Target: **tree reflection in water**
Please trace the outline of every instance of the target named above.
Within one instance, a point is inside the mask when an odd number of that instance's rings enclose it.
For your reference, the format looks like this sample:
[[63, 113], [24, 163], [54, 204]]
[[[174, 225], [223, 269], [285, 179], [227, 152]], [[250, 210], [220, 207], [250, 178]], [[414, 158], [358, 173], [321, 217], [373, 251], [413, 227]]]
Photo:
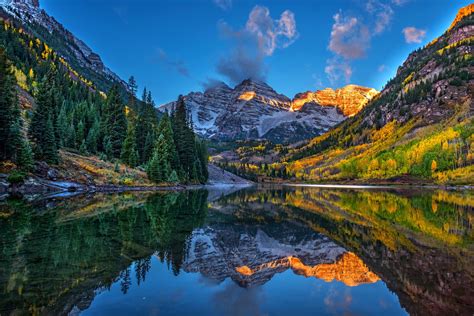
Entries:
[[411, 314], [472, 314], [474, 289], [473, 211], [474, 199], [470, 192], [451, 192], [439, 190], [357, 190], [277, 187], [242, 190], [213, 201], [208, 201], [208, 192], [201, 190], [176, 193], [133, 194], [79, 196], [65, 200], [51, 200], [29, 204], [19, 201], [9, 201], [0, 205], [0, 313], [66, 314], [75, 308], [82, 310], [87, 309], [97, 293], [118, 284], [122, 293], [127, 294], [133, 287], [150, 281], [147, 275], [153, 267], [153, 256], [168, 264], [170, 270], [176, 277], [182, 272], [196, 272], [219, 283], [230, 278], [248, 294], [262, 292], [255, 289], [267, 283], [278, 273], [290, 269], [296, 274], [328, 281], [339, 280], [349, 287], [377, 282], [380, 278], [398, 297], [402, 306]]

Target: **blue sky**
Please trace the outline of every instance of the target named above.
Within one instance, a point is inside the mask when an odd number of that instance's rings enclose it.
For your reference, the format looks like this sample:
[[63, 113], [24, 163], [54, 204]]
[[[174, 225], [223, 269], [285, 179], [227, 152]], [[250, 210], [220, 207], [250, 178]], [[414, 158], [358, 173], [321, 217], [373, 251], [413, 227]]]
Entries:
[[266, 81], [277, 91], [291, 97], [299, 92], [330, 87], [336, 88], [352, 83], [381, 89], [411, 51], [427, 43], [444, 32], [453, 20], [458, 10], [471, 2], [462, 0], [312, 0], [163, 0], [83, 0], [77, 1], [41, 0], [41, 6], [100, 55], [107, 66], [127, 81], [130, 74], [135, 76], [141, 89], [145, 86], [152, 91], [157, 104], [173, 101], [180, 94], [202, 90], [217, 79], [231, 85], [246, 77], [259, 78]]

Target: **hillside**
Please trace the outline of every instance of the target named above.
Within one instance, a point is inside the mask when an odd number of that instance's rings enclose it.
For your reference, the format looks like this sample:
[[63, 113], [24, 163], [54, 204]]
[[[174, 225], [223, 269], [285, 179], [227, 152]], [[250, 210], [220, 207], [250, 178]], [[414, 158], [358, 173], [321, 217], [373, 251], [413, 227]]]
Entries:
[[114, 83], [119, 84], [125, 92], [128, 88], [126, 83], [117, 75], [111, 70], [105, 66], [100, 56], [96, 53], [85, 43], [68, 30], [52, 16], [48, 15], [46, 11], [41, 9], [39, 0], [0, 0], [0, 19], [6, 20], [15, 27], [20, 29], [43, 42], [47, 43], [49, 47], [58, 53], [70, 67], [80, 74], [90, 83], [94, 83], [100, 91], [108, 91]]
[[472, 183], [474, 176], [473, 100], [474, 84], [474, 68], [472, 56], [474, 36], [474, 17], [472, 13], [456, 19], [456, 23], [448, 31], [425, 47], [413, 52], [399, 68], [395, 77], [387, 83], [381, 93], [358, 114], [323, 136], [314, 139], [305, 145], [292, 150], [283, 158], [287, 163], [288, 172], [294, 173], [297, 178], [313, 181], [325, 181], [363, 179], [396, 179], [402, 177], [415, 177], [442, 183]]
[[[137, 83], [132, 76], [126, 84], [105, 66], [98, 55], [39, 7], [38, 1], [22, 0], [9, 1], [3, 0], [0, 5], [0, 162], [1, 194], [9, 192], [22, 194], [30, 188], [41, 186], [46, 181], [66, 181], [89, 185], [113, 185], [150, 187], [153, 183], [161, 185], [174, 185], [178, 183], [197, 184], [206, 183], [208, 178], [206, 146], [197, 138], [190, 125], [185, 107], [181, 101], [170, 116], [158, 115], [151, 92], [144, 89], [142, 100], [137, 99]], [[29, 187], [22, 191], [22, 183]]]
[[[247, 79], [232, 88], [223, 83], [219, 83], [203, 92], [192, 92], [184, 97], [187, 108], [192, 114], [192, 118], [195, 129], [198, 134], [205, 138], [216, 141], [255, 140], [267, 140], [279, 144], [306, 140], [324, 133], [347, 118], [359, 112], [378, 92], [374, 89], [351, 85], [336, 90], [326, 89], [320, 91], [297, 94], [293, 100], [286, 96], [278, 93], [266, 83], [257, 80]], [[176, 103], [172, 102], [161, 106], [159, 110], [163, 111], [172, 109]]]
[[264, 164], [240, 164], [235, 162], [228, 165], [230, 169], [242, 175], [247, 175], [254, 179], [258, 177], [282, 178], [297, 181], [324, 182], [344, 181], [357, 182], [385, 182], [428, 183], [473, 184], [474, 174], [474, 124], [473, 120], [474, 68], [473, 60], [474, 18], [472, 4], [461, 10], [449, 30], [426, 46], [411, 53], [406, 60], [398, 69], [395, 77], [388, 82], [383, 90], [356, 115], [346, 120], [328, 132], [307, 142], [265, 152], [269, 156], [279, 155], [279, 162], [271, 161]]

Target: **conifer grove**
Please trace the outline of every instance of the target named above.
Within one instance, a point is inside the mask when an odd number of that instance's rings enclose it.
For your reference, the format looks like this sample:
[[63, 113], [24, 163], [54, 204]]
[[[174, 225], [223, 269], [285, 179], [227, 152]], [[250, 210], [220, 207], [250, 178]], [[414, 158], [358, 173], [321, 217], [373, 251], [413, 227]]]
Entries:
[[[155, 107], [151, 92], [145, 88], [140, 100], [137, 96], [137, 84], [133, 76], [129, 79], [128, 86], [112, 84], [106, 93], [101, 92], [92, 83], [73, 71], [65, 61], [44, 43], [27, 34], [18, 31], [10, 25], [5, 24], [1, 26], [0, 39], [0, 160], [13, 162], [23, 173], [33, 171], [35, 161], [43, 161], [53, 165], [61, 163], [60, 149], [84, 155], [97, 155], [103, 160], [123, 163], [132, 168], [140, 168], [146, 171], [150, 180], [156, 183], [205, 183], [208, 177], [206, 145], [195, 134], [182, 97], [176, 102], [176, 107], [171, 113], [159, 114]], [[21, 107], [20, 95], [31, 97], [33, 106], [29, 108]]]

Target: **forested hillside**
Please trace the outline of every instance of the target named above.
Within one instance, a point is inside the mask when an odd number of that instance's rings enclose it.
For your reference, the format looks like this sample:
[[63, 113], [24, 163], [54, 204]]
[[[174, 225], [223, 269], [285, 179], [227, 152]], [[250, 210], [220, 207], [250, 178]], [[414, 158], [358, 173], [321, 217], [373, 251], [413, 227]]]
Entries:
[[0, 20], [0, 134], [2, 170], [21, 178], [28, 173], [36, 171], [35, 162], [43, 161], [51, 165], [62, 165], [65, 150], [85, 156], [96, 155], [102, 160], [114, 162], [119, 171], [121, 162], [131, 168], [139, 167], [145, 169], [150, 180], [156, 183], [170, 182], [203, 183], [207, 181], [207, 155], [205, 146], [195, 135], [182, 101], [178, 101], [175, 109], [159, 118], [155, 108], [151, 92], [145, 89], [141, 101], [136, 97], [137, 87], [135, 79], [131, 76], [125, 96], [123, 87], [114, 82], [106, 93], [101, 91], [95, 83], [87, 79], [77, 71], [57, 52], [50, 45], [22, 29], [15, 27], [9, 20]]

